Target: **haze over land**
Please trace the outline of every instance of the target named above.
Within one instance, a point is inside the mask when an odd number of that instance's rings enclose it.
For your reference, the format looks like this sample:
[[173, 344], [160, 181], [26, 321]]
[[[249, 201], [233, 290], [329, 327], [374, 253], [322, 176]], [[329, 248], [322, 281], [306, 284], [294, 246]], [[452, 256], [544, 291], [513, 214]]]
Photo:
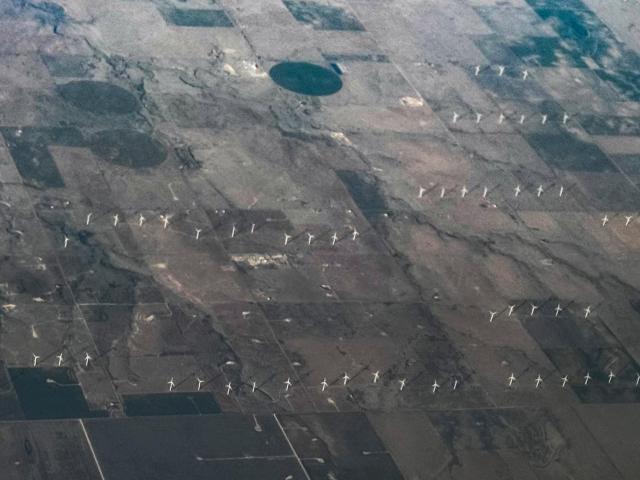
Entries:
[[634, 0], [107, 0], [0, 0], [0, 429], [2, 479], [95, 480], [207, 480], [638, 479], [640, 416], [640, 191], [640, 4]]

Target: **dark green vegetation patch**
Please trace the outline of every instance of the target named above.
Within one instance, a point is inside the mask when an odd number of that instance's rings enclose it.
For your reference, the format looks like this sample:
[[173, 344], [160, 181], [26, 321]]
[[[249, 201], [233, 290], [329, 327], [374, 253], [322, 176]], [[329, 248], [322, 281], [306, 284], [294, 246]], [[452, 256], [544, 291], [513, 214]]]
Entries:
[[630, 102], [640, 102], [640, 73], [631, 71], [619, 70], [615, 71], [611, 70], [595, 69], [594, 71], [598, 77], [607, 83], [613, 90]]
[[331, 95], [339, 91], [342, 87], [342, 82], [339, 76], [331, 70], [318, 65], [304, 62], [284, 62], [274, 66], [270, 69], [269, 74], [274, 82], [285, 89], [304, 95], [321, 96]]
[[109, 479], [198, 480], [229, 479], [258, 480], [291, 478], [297, 480], [306, 478], [274, 417], [270, 415], [246, 415], [224, 414], [220, 415], [144, 417], [112, 419], [105, 421], [90, 420], [84, 423], [105, 476]]
[[547, 164], [553, 167], [571, 171], [582, 171], [597, 172], [614, 171], [614, 167], [606, 156], [596, 144], [586, 142], [564, 131], [554, 134], [534, 134], [526, 135], [527, 142], [543, 159]]
[[119, 129], [107, 130], [99, 132], [92, 137], [89, 142], [91, 151], [101, 158], [115, 164], [132, 168], [145, 168], [157, 166], [165, 160], [168, 153], [162, 144], [145, 133], [133, 130]]
[[311, 1], [289, 0], [284, 0], [284, 4], [298, 22], [314, 25], [313, 26], [316, 30], [360, 31], [364, 31], [362, 24], [351, 14], [347, 12], [342, 8], [329, 5], [325, 5]]
[[[621, 387], [617, 388], [603, 387], [608, 384], [608, 372], [611, 368], [612, 359], [615, 359], [615, 367], [617, 378], [632, 382], [639, 367], [618, 340], [596, 324], [591, 324], [582, 318], [578, 318], [567, 308], [557, 318], [553, 309], [554, 302], [548, 302], [534, 321], [530, 316], [524, 319], [523, 326], [544, 352], [559, 372], [565, 372], [571, 380], [570, 385], [583, 403], [621, 403], [638, 402], [640, 395], [635, 389]], [[594, 383], [585, 388], [583, 377], [588, 371]]]
[[354, 171], [342, 170], [336, 171], [338, 176], [346, 186], [350, 194], [354, 201], [368, 219], [371, 219], [380, 214], [388, 212], [388, 206], [380, 187], [378, 177], [364, 173]]
[[81, 388], [70, 369], [63, 367], [53, 368], [9, 368], [9, 375], [17, 393], [22, 410], [28, 419], [81, 418], [86, 417], [105, 416], [103, 412], [94, 412], [90, 411]]
[[233, 23], [224, 10], [187, 9], [173, 9], [164, 14], [167, 23], [178, 26], [193, 27], [233, 27]]
[[623, 154], [619, 155], [612, 156], [613, 160], [619, 167], [622, 171], [628, 175], [640, 175], [640, 154]]
[[[359, 412], [341, 413], [286, 415], [281, 416], [281, 424], [294, 449], [302, 459], [305, 468], [312, 479], [328, 479], [332, 478], [358, 480], [402, 480], [403, 478], [366, 416]], [[322, 458], [324, 462], [317, 462], [315, 458]]]
[[84, 146], [84, 141], [80, 132], [74, 128], [66, 127], [38, 127], [12, 128], [7, 127], [0, 130], [7, 143], [12, 158], [21, 176], [26, 182], [33, 183], [46, 188], [64, 188], [64, 182], [55, 162], [48, 149], [49, 145], [78, 146]]
[[527, 37], [509, 47], [525, 64], [542, 67], [566, 66], [585, 69], [586, 65], [580, 56], [579, 52], [565, 48], [560, 39], [552, 37]]
[[92, 58], [90, 57], [78, 55], [62, 55], [43, 55], [42, 59], [51, 75], [55, 77], [86, 77], [91, 70], [96, 67], [92, 62]]
[[579, 115], [579, 124], [591, 135], [609, 135], [640, 136], [640, 117], [603, 116], [597, 115]]
[[139, 109], [139, 104], [135, 96], [123, 88], [104, 82], [83, 80], [81, 81], [74, 81], [58, 86], [58, 92], [65, 100], [80, 109], [88, 111], [97, 114], [124, 114], [133, 112]]
[[473, 37], [474, 39], [474, 43], [491, 64], [498, 65], [508, 65], [516, 69], [521, 62], [519, 58], [509, 47], [508, 44], [504, 42], [503, 37], [495, 35], [478, 35]]

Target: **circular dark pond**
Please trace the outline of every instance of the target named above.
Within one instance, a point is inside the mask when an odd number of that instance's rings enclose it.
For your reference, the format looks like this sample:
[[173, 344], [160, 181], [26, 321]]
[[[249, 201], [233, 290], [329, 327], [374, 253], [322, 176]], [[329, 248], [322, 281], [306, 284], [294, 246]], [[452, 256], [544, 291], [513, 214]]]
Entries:
[[68, 102], [81, 109], [89, 111], [96, 114], [105, 114], [110, 113], [123, 114], [135, 111], [139, 108], [139, 104], [135, 96], [123, 88], [105, 82], [93, 81], [73, 81], [57, 87], [59, 94]]
[[288, 90], [305, 95], [322, 96], [334, 94], [342, 88], [342, 82], [339, 76], [331, 70], [318, 65], [304, 62], [284, 62], [276, 65], [270, 69], [269, 74], [273, 81], [280, 86]]
[[115, 130], [107, 130], [99, 132], [92, 137], [89, 142], [91, 151], [101, 158], [112, 163], [136, 169], [139, 168], [145, 168], [157, 166], [165, 160], [168, 153], [162, 144], [145, 133], [133, 130], [117, 129]]

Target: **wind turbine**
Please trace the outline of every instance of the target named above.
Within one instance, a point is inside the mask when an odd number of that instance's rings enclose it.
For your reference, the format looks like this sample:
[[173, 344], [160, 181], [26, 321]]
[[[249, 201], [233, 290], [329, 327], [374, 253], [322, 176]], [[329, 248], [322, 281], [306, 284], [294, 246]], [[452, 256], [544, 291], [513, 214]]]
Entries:
[[537, 389], [543, 381], [543, 380], [539, 373], [535, 381], [536, 385], [535, 388]]
[[555, 309], [555, 317], [558, 317], [559, 313], [563, 310], [560, 305], [561, 304], [558, 304]]
[[437, 382], [437, 380], [434, 380], [434, 382], [432, 386], [432, 394], [435, 394], [436, 390], [441, 387], [440, 386]]

